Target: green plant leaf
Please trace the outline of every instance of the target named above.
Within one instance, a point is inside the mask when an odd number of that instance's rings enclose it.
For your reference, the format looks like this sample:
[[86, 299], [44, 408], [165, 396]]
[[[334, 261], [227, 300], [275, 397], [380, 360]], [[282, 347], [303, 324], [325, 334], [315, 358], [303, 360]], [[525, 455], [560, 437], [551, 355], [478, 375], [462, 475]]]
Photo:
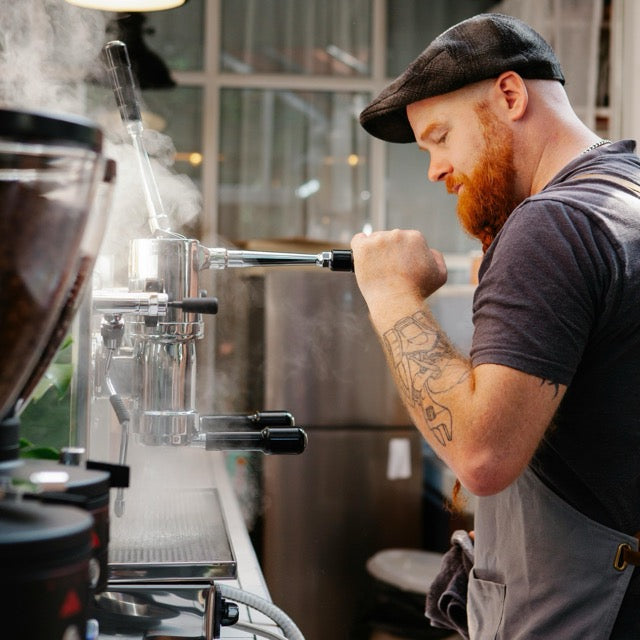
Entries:
[[36, 402], [42, 398], [50, 388], [54, 387], [57, 392], [58, 399], [63, 399], [69, 390], [73, 373], [73, 366], [71, 362], [71, 348], [73, 340], [71, 336], [67, 336], [61, 344], [52, 361], [45, 372], [36, 385], [29, 401]]
[[20, 457], [23, 458], [36, 459], [59, 460], [60, 454], [59, 450], [52, 447], [42, 446], [35, 446], [20, 451]]
[[60, 452], [58, 449], [48, 446], [37, 446], [25, 438], [21, 437], [19, 440], [19, 456], [22, 458], [31, 458], [55, 460], [59, 460]]

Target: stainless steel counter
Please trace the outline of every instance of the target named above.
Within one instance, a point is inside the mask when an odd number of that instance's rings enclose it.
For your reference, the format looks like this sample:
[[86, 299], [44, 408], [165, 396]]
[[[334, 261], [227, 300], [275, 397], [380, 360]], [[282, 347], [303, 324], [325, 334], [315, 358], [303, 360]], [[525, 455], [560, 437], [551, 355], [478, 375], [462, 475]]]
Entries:
[[[110, 547], [110, 578], [108, 591], [99, 598], [100, 639], [142, 640], [148, 638], [202, 638], [205, 605], [203, 596], [211, 583], [233, 587], [270, 602], [270, 595], [245, 525], [237, 499], [227, 473], [223, 452], [208, 452], [206, 457], [206, 481], [209, 491], [199, 490], [198, 500], [206, 500], [203, 506], [211, 511], [205, 515], [215, 523], [195, 550], [206, 554], [213, 548], [218, 556], [209, 559], [209, 575], [205, 577], [204, 560], [202, 564], [203, 576], [189, 575], [180, 564], [182, 551], [179, 542], [171, 538], [177, 534], [169, 532], [169, 542], [159, 556], [169, 560], [164, 566], [158, 560], [158, 549], [144, 549], [144, 542], [133, 550], [135, 562], [128, 562], [132, 541], [121, 536], [119, 521], [115, 525], [116, 534], [113, 553]], [[240, 622], [253, 624], [281, 634], [279, 627], [268, 617], [254, 608], [239, 603]], [[223, 639], [255, 638], [260, 637], [234, 626], [222, 627], [219, 637]], [[136, 580], [136, 566], [141, 566], [140, 580]], [[145, 578], [148, 572], [154, 577], [151, 583]], [[137, 505], [128, 503], [127, 508], [134, 510]], [[126, 611], [127, 619], [123, 619], [122, 611]], [[173, 549], [169, 554], [166, 550], [170, 545]], [[196, 508], [203, 505], [195, 501]], [[142, 554], [142, 564], [137, 564]]]

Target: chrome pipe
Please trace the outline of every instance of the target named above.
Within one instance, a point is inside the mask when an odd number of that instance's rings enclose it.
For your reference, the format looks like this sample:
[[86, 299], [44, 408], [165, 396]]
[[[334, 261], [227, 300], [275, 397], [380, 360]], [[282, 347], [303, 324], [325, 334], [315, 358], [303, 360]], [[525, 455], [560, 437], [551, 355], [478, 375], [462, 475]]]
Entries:
[[300, 266], [318, 266], [336, 271], [353, 271], [352, 255], [350, 250], [329, 250], [316, 254], [262, 251], [240, 250], [228, 249], [219, 247], [204, 249], [204, 260], [202, 268], [217, 269], [264, 266], [283, 266], [287, 265]]
[[94, 290], [92, 300], [94, 312], [111, 315], [120, 315], [126, 313], [148, 316], [166, 316], [168, 308], [168, 297], [167, 293], [149, 292], [136, 292], [113, 290]]

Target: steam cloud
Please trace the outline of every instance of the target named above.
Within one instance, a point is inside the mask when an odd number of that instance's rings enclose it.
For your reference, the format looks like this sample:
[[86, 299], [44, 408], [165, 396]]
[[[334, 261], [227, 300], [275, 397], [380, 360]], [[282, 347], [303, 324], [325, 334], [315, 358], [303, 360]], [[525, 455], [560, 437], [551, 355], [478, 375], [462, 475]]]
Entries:
[[[113, 117], [116, 110], [115, 99], [97, 107], [92, 103], [89, 79], [104, 77], [100, 54], [104, 43], [108, 41], [107, 26], [116, 14], [76, 7], [62, 0], [0, 0], [0, 108], [44, 111], [54, 115], [71, 115], [89, 117], [99, 124], [105, 135], [104, 154], [117, 162], [117, 178], [102, 251], [121, 258], [127, 255], [129, 239], [149, 236], [146, 207], [135, 152], [118, 117]], [[144, 139], [165, 211], [175, 231], [195, 219], [201, 212], [201, 194], [189, 177], [176, 174], [172, 166], [175, 151], [172, 140], [168, 136], [146, 128]]]
[[103, 12], [83, 10], [60, 0], [0, 0], [0, 105], [5, 108], [18, 108], [84, 115], [85, 93], [84, 79], [95, 65], [102, 45], [107, 21], [111, 15]]

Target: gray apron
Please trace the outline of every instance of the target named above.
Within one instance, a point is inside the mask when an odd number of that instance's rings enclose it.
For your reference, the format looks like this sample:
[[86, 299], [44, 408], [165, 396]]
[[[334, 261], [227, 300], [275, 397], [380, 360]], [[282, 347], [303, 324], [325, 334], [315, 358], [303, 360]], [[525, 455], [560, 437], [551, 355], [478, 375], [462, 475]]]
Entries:
[[467, 612], [470, 640], [529, 640], [538, 638], [548, 640], [604, 640], [609, 638], [634, 567], [616, 568], [613, 561], [620, 558], [619, 547], [626, 543], [632, 551], [638, 549], [638, 539], [606, 527], [588, 518], [562, 500], [539, 479], [528, 467], [523, 474], [508, 488], [496, 495], [478, 499], [474, 520], [475, 538], [475, 563], [469, 579]]

